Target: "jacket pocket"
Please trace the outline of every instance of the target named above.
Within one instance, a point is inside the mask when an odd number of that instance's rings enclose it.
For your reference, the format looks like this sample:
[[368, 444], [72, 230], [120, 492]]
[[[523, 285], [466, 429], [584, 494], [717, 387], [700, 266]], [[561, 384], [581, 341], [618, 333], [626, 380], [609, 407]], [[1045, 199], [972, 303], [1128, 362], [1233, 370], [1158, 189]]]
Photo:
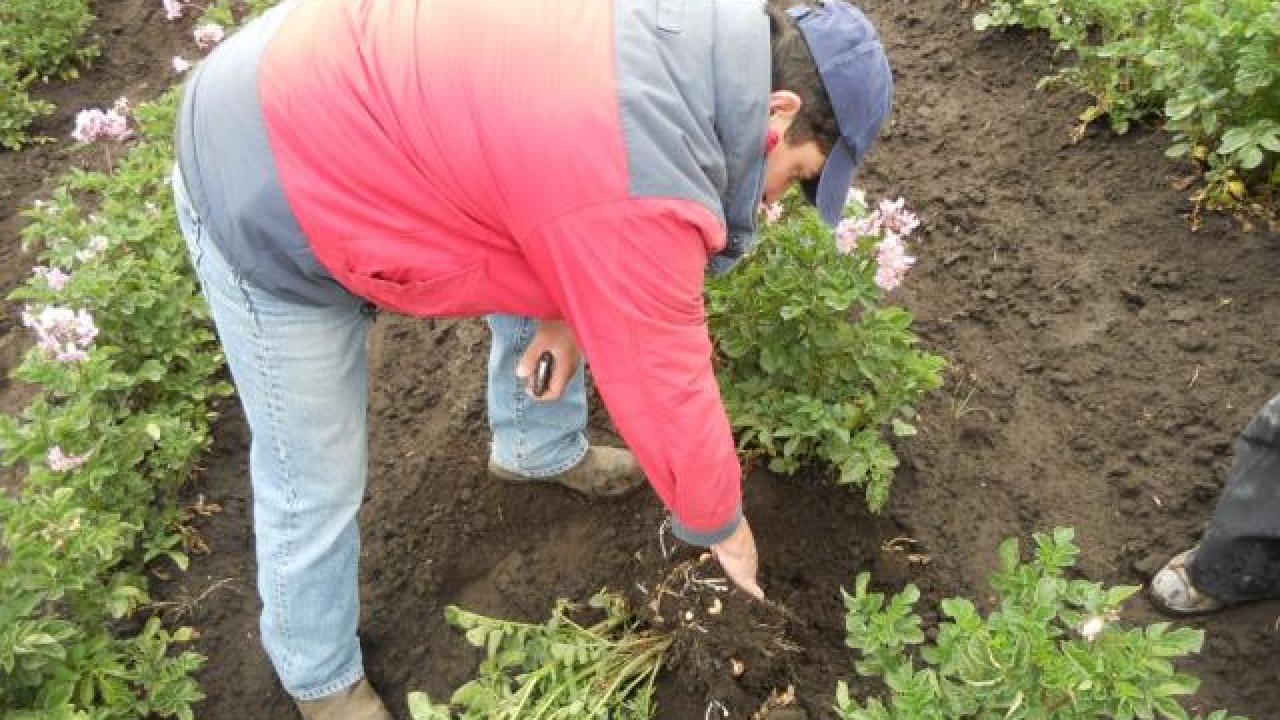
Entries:
[[656, 25], [660, 30], [670, 33], [677, 34], [682, 31], [684, 13], [686, 0], [658, 0], [656, 11]]
[[453, 317], [486, 314], [488, 305], [480, 295], [481, 283], [485, 268], [483, 260], [423, 252], [415, 253], [409, 248], [403, 247], [403, 238], [388, 238], [387, 244], [363, 242], [355, 246], [348, 244], [343, 261], [344, 276], [340, 281], [351, 292], [390, 311], [421, 317]]

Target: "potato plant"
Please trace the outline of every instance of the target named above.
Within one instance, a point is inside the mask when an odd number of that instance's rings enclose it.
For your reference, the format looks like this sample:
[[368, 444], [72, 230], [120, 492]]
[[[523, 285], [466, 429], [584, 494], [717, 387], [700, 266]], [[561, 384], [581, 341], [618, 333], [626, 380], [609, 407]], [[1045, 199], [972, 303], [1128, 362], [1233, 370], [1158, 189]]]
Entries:
[[54, 107], [47, 102], [32, 98], [29, 92], [34, 85], [54, 78], [69, 79], [77, 76], [79, 67], [97, 56], [98, 50], [95, 44], [84, 44], [83, 39], [94, 19], [89, 0], [5, 0], [0, 5], [0, 147], [17, 150], [30, 141], [25, 130], [37, 119], [51, 113]]
[[1280, 0], [996, 0], [973, 20], [977, 29], [1018, 26], [1045, 31], [1073, 60], [1046, 82], [1061, 82], [1091, 94], [1095, 102], [1080, 115], [1084, 125], [1105, 115], [1115, 131], [1125, 133], [1133, 121], [1151, 114], [1163, 113], [1165, 125], [1174, 137], [1169, 156], [1194, 158], [1207, 169], [1205, 186], [1195, 199], [1211, 207], [1236, 206], [1246, 199], [1246, 186], [1251, 185], [1262, 195], [1272, 195], [1280, 184]]
[[[155, 102], [136, 107], [118, 101], [103, 132], [81, 133], [86, 144], [104, 136], [125, 144], [121, 151], [100, 147], [107, 172], [72, 171], [50, 197], [27, 211], [22, 243], [39, 254], [32, 277], [10, 297], [25, 303], [21, 318], [36, 342], [13, 375], [37, 388], [32, 402], [17, 416], [0, 416], [0, 443], [4, 462], [26, 471], [19, 497], [0, 495], [0, 526], [3, 530], [0, 570], [0, 715], [10, 720], [109, 720], [144, 717], [193, 718], [192, 704], [203, 696], [193, 676], [204, 658], [182, 646], [195, 638], [191, 628], [167, 629], [150, 606], [145, 568], [163, 558], [185, 569], [187, 562], [175, 493], [208, 443], [213, 401], [232, 392], [223, 375], [223, 362], [176, 223], [168, 182], [173, 162], [172, 133], [180, 91], [173, 90]], [[30, 118], [46, 110], [8, 87], [26, 87], [36, 76], [6, 60], [15, 43], [0, 40], [0, 144], [16, 147]], [[36, 17], [49, 24], [21, 47], [61, 52], [56, 32], [75, 16], [72, 0], [44, 3], [17, 0], [0, 17]], [[89, 51], [61, 55], [66, 62], [84, 61]], [[74, 66], [64, 64], [45, 73], [64, 73]], [[254, 0], [252, 10], [272, 3]]]
[[28, 142], [27, 128], [37, 119], [53, 113], [53, 107], [51, 103], [31, 97], [27, 91], [31, 83], [24, 73], [11, 61], [0, 55], [0, 147], [15, 150], [19, 149]]
[[914, 435], [914, 408], [927, 392], [939, 386], [943, 359], [918, 349], [910, 313], [886, 299], [915, 259], [905, 254], [905, 240], [919, 222], [901, 203], [885, 202], [873, 210], [854, 192], [847, 210], [848, 217], [833, 234], [812, 210], [792, 210], [764, 229], [757, 249], [733, 271], [708, 283], [708, 313], [722, 395], [743, 451], [766, 458], [772, 471], [788, 473], [810, 464], [833, 467], [837, 482], [862, 487], [869, 507], [879, 509], [887, 502], [897, 458], [885, 435]]
[[589, 607], [603, 614], [603, 619], [586, 627], [570, 617], [578, 608], [561, 600], [545, 624], [520, 623], [481, 616], [452, 606], [447, 611], [448, 622], [465, 632], [468, 642], [486, 652], [476, 678], [455, 691], [448, 705], [434, 703], [424, 693], [411, 693], [408, 700], [413, 720], [647, 720], [654, 717], [653, 687], [655, 679], [671, 640], [669, 636], [638, 631], [622, 597], [601, 591], [590, 600]]
[[[1123, 628], [1120, 618], [1122, 603], [1140, 589], [1132, 586], [1105, 588], [1100, 584], [1066, 577], [1079, 552], [1070, 529], [1058, 528], [1050, 535], [1036, 534], [1034, 558], [1023, 562], [1017, 539], [1008, 539], [1000, 546], [1000, 570], [990, 579], [997, 596], [992, 611], [985, 616], [966, 598], [952, 598], [941, 601], [942, 621], [934, 641], [926, 643], [920, 617], [914, 611], [920, 593], [913, 584], [887, 600], [883, 594], [869, 591], [869, 574], [858, 575], [853, 594], [845, 592], [847, 644], [862, 656], [855, 666], [858, 674], [881, 679], [888, 688], [886, 695], [858, 702], [844, 681], [837, 686], [836, 707], [843, 720], [1123, 720], [1144, 719], [1187, 720], [1188, 714], [1177, 699], [1194, 693], [1199, 681], [1173, 667], [1172, 660], [1200, 650], [1204, 632], [1163, 622], [1144, 627]], [[1246, 720], [1218, 710], [1208, 720]]]
[[[153, 616], [136, 635], [115, 636], [112, 626], [145, 610], [149, 601], [143, 565], [163, 557], [186, 567], [173, 495], [208, 442], [212, 399], [230, 393], [220, 376], [222, 361], [176, 227], [167, 183], [172, 161], [171, 136], [176, 93], [140, 108], [133, 114], [142, 138], [111, 173], [79, 172], [27, 214], [24, 242], [41, 250], [32, 278], [10, 296], [25, 303], [23, 320], [37, 341], [13, 375], [39, 391], [19, 417], [0, 417], [0, 440], [5, 462], [26, 470], [20, 498], [0, 497], [5, 559], [0, 571], [0, 703], [7, 716], [124, 718], [149, 716], [189, 718], [200, 693], [191, 675], [202, 658], [172, 647], [191, 638], [191, 630], [166, 631]], [[81, 209], [91, 200], [94, 212]]]

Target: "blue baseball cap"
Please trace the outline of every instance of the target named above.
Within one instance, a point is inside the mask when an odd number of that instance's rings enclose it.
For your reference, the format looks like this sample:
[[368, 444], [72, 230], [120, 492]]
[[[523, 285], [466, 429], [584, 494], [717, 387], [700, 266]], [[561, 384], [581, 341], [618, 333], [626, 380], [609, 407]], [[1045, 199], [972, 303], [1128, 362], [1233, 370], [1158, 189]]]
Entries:
[[840, 131], [840, 137], [831, 151], [817, 180], [804, 184], [806, 194], [827, 223], [833, 225], [839, 222], [857, 167], [877, 137], [891, 109], [893, 92], [893, 81], [890, 66], [874, 27], [861, 10], [841, 0], [819, 0], [816, 6], [804, 5], [790, 7], [787, 11], [803, 35], [825, 88]]

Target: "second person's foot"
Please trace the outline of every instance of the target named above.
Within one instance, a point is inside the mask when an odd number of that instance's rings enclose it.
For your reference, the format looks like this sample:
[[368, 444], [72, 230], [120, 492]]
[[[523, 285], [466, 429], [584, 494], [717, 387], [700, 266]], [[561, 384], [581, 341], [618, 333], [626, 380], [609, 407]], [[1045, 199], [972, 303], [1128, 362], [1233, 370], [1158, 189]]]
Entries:
[[559, 484], [588, 496], [603, 497], [615, 497], [628, 494], [644, 484], [645, 478], [631, 452], [625, 449], [605, 446], [591, 446], [578, 464], [564, 472], [544, 477], [530, 477], [507, 469], [490, 460], [488, 467], [490, 474], [500, 479], [513, 482], [543, 482]]
[[1219, 600], [1195, 587], [1191, 580], [1188, 567], [1193, 558], [1198, 547], [1194, 547], [1173, 557], [1153, 577], [1149, 586], [1149, 594], [1154, 604], [1167, 613], [1177, 615], [1192, 615], [1212, 612], [1221, 609], [1224, 604]]

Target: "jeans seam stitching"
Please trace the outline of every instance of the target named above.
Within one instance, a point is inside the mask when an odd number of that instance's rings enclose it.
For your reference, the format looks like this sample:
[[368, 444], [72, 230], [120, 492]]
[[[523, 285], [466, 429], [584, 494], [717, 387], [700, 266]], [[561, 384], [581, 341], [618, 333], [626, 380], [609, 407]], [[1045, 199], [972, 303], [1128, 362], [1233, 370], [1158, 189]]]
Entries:
[[362, 664], [358, 664], [355, 668], [342, 673], [337, 679], [328, 682], [316, 688], [293, 695], [295, 699], [305, 702], [315, 700], [320, 700], [352, 688], [366, 676]]
[[288, 452], [280, 419], [279, 390], [273, 375], [270, 371], [272, 348], [251, 292], [241, 277], [233, 276], [233, 280], [241, 294], [244, 306], [251, 320], [254, 334], [255, 356], [258, 372], [265, 385], [264, 402], [267, 412], [272, 440], [270, 447], [270, 458], [276, 468], [276, 474], [284, 486], [285, 510], [281, 535], [284, 539], [275, 554], [274, 563], [276, 570], [271, 580], [272, 590], [276, 603], [276, 619], [279, 631], [285, 641], [280, 664], [290, 669], [294, 664], [291, 650], [292, 634], [287, 619], [288, 613], [282, 609], [286, 604], [285, 584], [278, 569], [284, 566], [284, 560], [291, 555], [294, 547], [295, 511], [294, 479], [289, 471]]

